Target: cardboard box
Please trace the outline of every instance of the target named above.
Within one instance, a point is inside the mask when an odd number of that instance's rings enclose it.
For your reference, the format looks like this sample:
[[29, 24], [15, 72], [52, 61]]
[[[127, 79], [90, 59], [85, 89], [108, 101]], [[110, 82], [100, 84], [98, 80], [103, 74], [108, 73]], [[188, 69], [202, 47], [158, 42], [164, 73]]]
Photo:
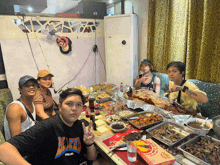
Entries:
[[70, 18], [80, 18], [80, 14], [78, 13], [57, 13], [56, 15], [57, 17]]
[[151, 139], [145, 139], [147, 140], [142, 140], [132, 142], [132, 145], [135, 146], [134, 143], [136, 142], [137, 144], [137, 146], [136, 146], [138, 154], [150, 165], [169, 165], [173, 164], [176, 160], [172, 155], [167, 152], [162, 148], [155, 142]]

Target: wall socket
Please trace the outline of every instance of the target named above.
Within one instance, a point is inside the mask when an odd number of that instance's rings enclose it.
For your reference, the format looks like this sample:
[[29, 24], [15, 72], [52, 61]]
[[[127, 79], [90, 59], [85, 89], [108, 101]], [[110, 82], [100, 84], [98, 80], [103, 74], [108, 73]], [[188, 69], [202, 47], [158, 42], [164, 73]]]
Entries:
[[97, 12], [93, 12], [93, 15], [97, 15]]

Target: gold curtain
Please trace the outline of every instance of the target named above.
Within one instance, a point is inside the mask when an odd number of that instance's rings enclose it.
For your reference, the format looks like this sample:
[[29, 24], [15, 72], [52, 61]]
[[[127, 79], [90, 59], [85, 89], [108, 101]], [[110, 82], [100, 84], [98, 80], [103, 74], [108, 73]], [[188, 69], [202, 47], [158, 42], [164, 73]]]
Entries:
[[172, 61], [181, 61], [186, 63], [186, 79], [198, 79], [203, 81], [220, 82], [220, 0], [151, 0], [149, 2], [148, 41], [148, 56], [157, 71], [162, 73], [166, 73], [166, 65]]
[[189, 5], [189, 15], [188, 28], [187, 47], [186, 52], [187, 50], [186, 67], [187, 65], [186, 74], [186, 78], [193, 78], [198, 79], [203, 81], [218, 82], [220, 83], [220, 0], [190, 0]]

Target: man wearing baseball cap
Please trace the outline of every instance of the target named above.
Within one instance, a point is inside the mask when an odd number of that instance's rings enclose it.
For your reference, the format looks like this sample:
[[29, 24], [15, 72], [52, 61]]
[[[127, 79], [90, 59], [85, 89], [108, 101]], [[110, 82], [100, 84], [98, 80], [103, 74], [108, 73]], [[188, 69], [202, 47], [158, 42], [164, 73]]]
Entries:
[[37, 121], [41, 121], [52, 116], [56, 114], [55, 110], [54, 109], [54, 103], [51, 92], [51, 91], [48, 89], [52, 87], [52, 77], [54, 77], [53, 73], [52, 75], [48, 70], [40, 70], [37, 76], [37, 79], [39, 86], [37, 89], [36, 94], [34, 97], [33, 101], [35, 105], [37, 116]]
[[160, 93], [160, 81], [159, 77], [153, 74], [152, 71], [153, 66], [151, 64], [150, 60], [146, 59], [145, 59], [140, 63], [139, 68], [139, 70], [143, 72], [143, 74], [137, 75], [136, 80], [135, 78], [135, 83], [134, 87], [139, 88], [145, 88], [149, 90], [153, 91], [159, 95]]
[[35, 124], [36, 117], [36, 113], [35, 108], [33, 102], [33, 98], [36, 92], [37, 84], [37, 80], [32, 77], [28, 75], [21, 77], [18, 84], [19, 88], [18, 89], [20, 92], [20, 97], [18, 100], [14, 101], [7, 106], [4, 119], [4, 129], [5, 139], [7, 140], [24, 131], [31, 127]]

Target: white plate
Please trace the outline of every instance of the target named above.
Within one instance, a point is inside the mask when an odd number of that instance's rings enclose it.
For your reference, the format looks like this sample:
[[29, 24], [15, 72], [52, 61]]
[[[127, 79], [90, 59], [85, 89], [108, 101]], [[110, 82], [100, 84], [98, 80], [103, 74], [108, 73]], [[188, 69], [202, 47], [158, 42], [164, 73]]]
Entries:
[[110, 124], [114, 122], [120, 120], [120, 117], [116, 115], [109, 115], [105, 117], [105, 121], [109, 124]]

